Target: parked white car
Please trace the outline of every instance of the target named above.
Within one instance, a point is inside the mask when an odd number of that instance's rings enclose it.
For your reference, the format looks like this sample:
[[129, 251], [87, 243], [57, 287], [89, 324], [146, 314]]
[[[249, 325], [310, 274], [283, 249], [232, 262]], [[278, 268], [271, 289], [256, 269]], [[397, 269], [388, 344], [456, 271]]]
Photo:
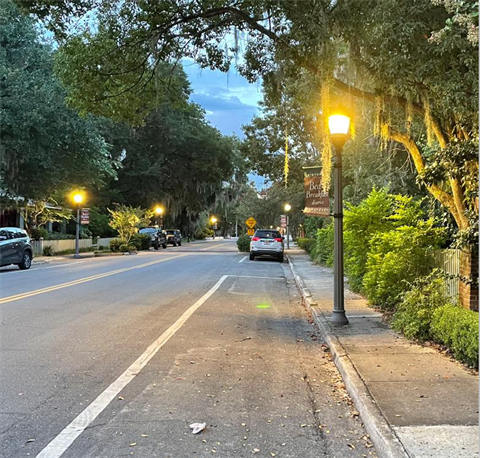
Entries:
[[284, 254], [284, 243], [282, 235], [277, 230], [259, 229], [255, 231], [250, 243], [250, 260], [254, 260], [256, 257], [265, 255], [275, 257], [278, 261], [283, 262]]

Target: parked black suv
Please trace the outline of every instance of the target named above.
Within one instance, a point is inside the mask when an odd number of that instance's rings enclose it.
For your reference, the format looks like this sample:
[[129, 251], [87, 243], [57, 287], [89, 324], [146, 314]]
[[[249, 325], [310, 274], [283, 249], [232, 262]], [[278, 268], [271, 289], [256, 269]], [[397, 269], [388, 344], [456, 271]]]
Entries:
[[28, 234], [24, 229], [13, 227], [2, 227], [0, 230], [0, 267], [12, 264], [18, 265], [20, 269], [25, 270], [31, 267], [33, 256], [33, 251]]
[[167, 243], [171, 244], [174, 246], [181, 246], [182, 244], [182, 235], [180, 230], [176, 229], [168, 229], [165, 231], [167, 235]]
[[151, 245], [156, 251], [162, 246], [165, 250], [167, 247], [167, 237], [164, 231], [158, 229], [154, 227], [146, 227], [148, 228], [143, 228], [139, 230], [139, 234], [147, 234], [151, 236]]

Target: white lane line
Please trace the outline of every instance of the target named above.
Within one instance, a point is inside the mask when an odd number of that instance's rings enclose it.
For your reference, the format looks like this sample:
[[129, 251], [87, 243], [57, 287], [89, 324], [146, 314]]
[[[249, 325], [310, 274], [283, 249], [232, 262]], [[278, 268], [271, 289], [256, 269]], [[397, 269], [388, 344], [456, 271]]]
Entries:
[[246, 256], [240, 260], [239, 263], [241, 263], [246, 260], [248, 256]]
[[285, 278], [283, 277], [275, 277], [261, 276], [257, 276], [251, 275], [253, 276], [245, 275], [235, 275], [231, 274], [230, 276], [240, 278], [256, 278], [261, 279], [280, 280], [285, 280]]
[[210, 298], [219, 288], [229, 275], [224, 275], [220, 279], [211, 289], [198, 300], [169, 328], [156, 340], [152, 343], [138, 359], [103, 392], [84, 410], [56, 437], [37, 455], [37, 458], [59, 458], [70, 446], [109, 404], [135, 377], [155, 355], [166, 342], [179, 330], [198, 308]]

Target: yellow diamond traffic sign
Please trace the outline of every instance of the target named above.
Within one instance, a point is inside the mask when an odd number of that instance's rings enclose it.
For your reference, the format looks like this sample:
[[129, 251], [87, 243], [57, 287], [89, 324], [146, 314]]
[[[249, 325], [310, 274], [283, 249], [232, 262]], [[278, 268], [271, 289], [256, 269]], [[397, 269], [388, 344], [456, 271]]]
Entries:
[[253, 217], [251, 217], [249, 218], [245, 221], [245, 223], [249, 228], [251, 228], [255, 227], [256, 223], [256, 221]]

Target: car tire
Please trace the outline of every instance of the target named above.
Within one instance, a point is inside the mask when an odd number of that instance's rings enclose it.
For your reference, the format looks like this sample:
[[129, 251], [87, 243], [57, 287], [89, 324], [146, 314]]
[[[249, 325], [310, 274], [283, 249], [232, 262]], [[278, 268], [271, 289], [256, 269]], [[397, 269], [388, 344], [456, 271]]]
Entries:
[[249, 259], [252, 261], [256, 260], [255, 259], [255, 255], [252, 253], [250, 253]]
[[154, 245], [154, 249], [157, 250], [158, 250], [160, 246], [158, 242], [157, 241]]
[[180, 240], [178, 243], [178, 246], [182, 246], [182, 242]]
[[167, 248], [167, 244], [165, 243], [161, 245], [163, 246], [162, 247], [165, 249]]
[[18, 267], [22, 270], [26, 270], [30, 268], [31, 266], [32, 260], [32, 256], [30, 252], [26, 251], [25, 251], [23, 255], [22, 262], [18, 264]]
[[283, 253], [278, 256], [278, 261], [283, 263], [284, 261], [284, 257]]
[[175, 247], [177, 246], [177, 242], [175, 240], [173, 243], [174, 248]]

